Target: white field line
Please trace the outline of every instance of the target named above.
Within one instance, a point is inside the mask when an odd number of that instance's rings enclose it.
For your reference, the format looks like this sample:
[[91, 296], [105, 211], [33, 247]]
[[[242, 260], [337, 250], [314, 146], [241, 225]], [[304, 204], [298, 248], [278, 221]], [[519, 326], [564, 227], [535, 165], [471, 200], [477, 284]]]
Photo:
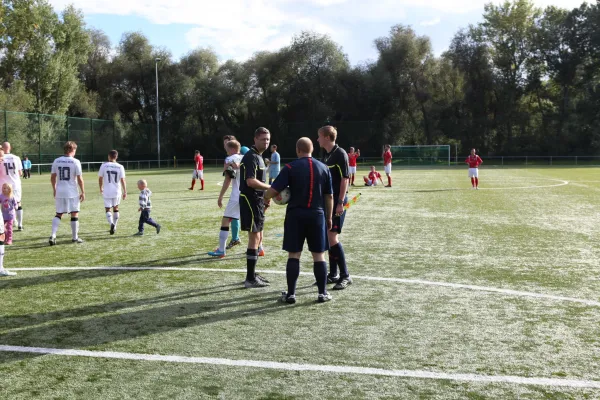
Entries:
[[600, 389], [600, 381], [568, 379], [510, 376], [499, 376], [435, 372], [423, 370], [401, 370], [331, 365], [305, 364], [250, 360], [237, 360], [220, 358], [191, 357], [172, 355], [163, 355], [102, 351], [94, 351], [70, 349], [44, 348], [0, 345], [0, 351], [9, 352], [44, 354], [68, 356], [100, 358], [178, 363], [232, 366], [233, 367], [259, 368], [292, 371], [301, 371], [367, 375], [384, 376], [407, 378], [442, 380], [485, 383], [504, 383], [526, 385], [578, 388], [591, 388]]
[[[595, 307], [600, 307], [600, 301], [591, 300], [562, 296], [515, 290], [474, 285], [411, 279], [352, 275], [353, 279], [369, 281], [391, 282], [409, 284], [444, 287], [477, 291], [496, 293], [510, 296], [535, 298], [577, 303]], [[10, 268], [11, 271], [45, 271], [86, 270], [105, 270], [142, 271], [146, 270], [159, 271], [193, 271], [219, 273], [246, 273], [246, 269], [226, 269], [185, 267], [119, 267], [98, 266], [94, 267], [50, 267], [28, 268]], [[272, 270], [261, 270], [257, 272], [273, 274], [285, 275], [286, 271]], [[301, 272], [300, 275], [313, 276], [311, 272]]]

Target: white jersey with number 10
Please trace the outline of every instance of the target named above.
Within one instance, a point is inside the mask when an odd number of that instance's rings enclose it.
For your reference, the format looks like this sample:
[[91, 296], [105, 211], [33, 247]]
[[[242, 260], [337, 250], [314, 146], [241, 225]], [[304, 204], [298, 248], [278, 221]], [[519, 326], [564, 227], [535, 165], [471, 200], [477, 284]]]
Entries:
[[116, 162], [105, 162], [101, 167], [98, 174], [99, 177], [103, 177], [103, 196], [105, 199], [109, 199], [121, 197], [122, 193], [121, 186], [121, 179], [125, 178], [125, 172], [124, 167], [120, 164]]
[[57, 183], [56, 188], [56, 198], [71, 198], [78, 197], [79, 194], [76, 177], [82, 175], [82, 170], [80, 161], [72, 157], [64, 156], [58, 158], [53, 162], [51, 172], [52, 174], [56, 174], [57, 178], [56, 179]]

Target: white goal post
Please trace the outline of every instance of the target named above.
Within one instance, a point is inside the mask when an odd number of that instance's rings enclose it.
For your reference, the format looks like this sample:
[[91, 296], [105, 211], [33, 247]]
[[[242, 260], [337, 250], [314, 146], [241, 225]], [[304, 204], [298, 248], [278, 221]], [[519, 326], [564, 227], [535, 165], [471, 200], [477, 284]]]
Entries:
[[450, 145], [398, 145], [394, 146], [391, 146], [391, 150], [394, 164], [407, 165], [451, 165], [450, 150]]

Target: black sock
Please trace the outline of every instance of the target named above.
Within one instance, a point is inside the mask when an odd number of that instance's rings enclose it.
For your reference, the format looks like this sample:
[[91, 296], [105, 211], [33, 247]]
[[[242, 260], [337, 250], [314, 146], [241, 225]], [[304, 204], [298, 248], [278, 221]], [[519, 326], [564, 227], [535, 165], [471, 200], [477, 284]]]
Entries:
[[295, 295], [296, 290], [297, 282], [300, 272], [300, 260], [293, 258], [288, 258], [286, 269], [286, 276], [288, 288], [288, 295]]
[[318, 294], [326, 294], [327, 272], [327, 263], [323, 261], [324, 262], [314, 262], [314, 266], [313, 268], [318, 288]]
[[256, 279], [255, 272], [255, 270], [258, 258], [258, 250], [256, 249], [247, 249], [247, 273], [246, 280], [252, 282]]
[[329, 258], [330, 269], [329, 276], [334, 277], [338, 274], [337, 253], [335, 249], [334, 251], [334, 247], [331, 247], [328, 252]]
[[336, 260], [339, 267], [340, 273], [340, 277], [342, 278], [349, 277], [349, 274], [348, 269], [346, 264], [345, 255], [343, 247], [341, 243], [339, 243], [335, 246], [334, 247], [336, 256]]

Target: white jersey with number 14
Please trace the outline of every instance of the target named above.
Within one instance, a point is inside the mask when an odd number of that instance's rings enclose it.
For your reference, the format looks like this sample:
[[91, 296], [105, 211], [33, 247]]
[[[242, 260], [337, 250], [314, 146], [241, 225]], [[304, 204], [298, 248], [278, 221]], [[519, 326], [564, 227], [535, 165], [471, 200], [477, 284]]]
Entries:
[[125, 178], [125, 172], [124, 167], [120, 164], [116, 162], [105, 162], [101, 167], [98, 174], [99, 177], [103, 177], [103, 196], [105, 199], [109, 199], [121, 197], [122, 193], [121, 186], [121, 179]]
[[51, 172], [52, 174], [56, 174], [57, 178], [56, 191], [56, 198], [71, 198], [78, 197], [79, 194], [76, 177], [82, 175], [82, 170], [80, 161], [72, 157], [64, 156], [58, 158], [53, 162]]
[[2, 170], [0, 174], [0, 186], [5, 183], [9, 183], [16, 190], [20, 190], [21, 186], [20, 172], [18, 172], [22, 170], [22, 164], [20, 159], [18, 156], [11, 154], [4, 154], [2, 164], [0, 167]]

